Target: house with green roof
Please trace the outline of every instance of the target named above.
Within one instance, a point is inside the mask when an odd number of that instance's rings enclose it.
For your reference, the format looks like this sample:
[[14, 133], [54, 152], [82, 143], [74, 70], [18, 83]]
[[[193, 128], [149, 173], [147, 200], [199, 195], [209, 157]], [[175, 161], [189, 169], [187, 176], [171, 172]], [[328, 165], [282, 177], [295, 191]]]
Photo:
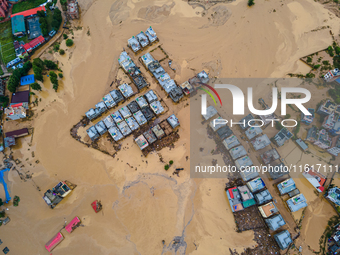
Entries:
[[12, 31], [12, 34], [15, 36], [22, 36], [26, 34], [26, 30], [24, 16], [22, 15], [18, 15], [11, 18]]

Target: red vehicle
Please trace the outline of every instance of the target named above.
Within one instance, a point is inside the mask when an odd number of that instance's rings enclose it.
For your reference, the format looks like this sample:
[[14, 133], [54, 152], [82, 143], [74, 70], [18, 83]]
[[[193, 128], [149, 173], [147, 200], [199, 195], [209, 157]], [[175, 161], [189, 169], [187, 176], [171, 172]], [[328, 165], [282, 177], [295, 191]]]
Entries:
[[95, 212], [97, 213], [102, 210], [102, 206], [100, 201], [96, 200], [95, 201], [91, 203], [91, 205]]

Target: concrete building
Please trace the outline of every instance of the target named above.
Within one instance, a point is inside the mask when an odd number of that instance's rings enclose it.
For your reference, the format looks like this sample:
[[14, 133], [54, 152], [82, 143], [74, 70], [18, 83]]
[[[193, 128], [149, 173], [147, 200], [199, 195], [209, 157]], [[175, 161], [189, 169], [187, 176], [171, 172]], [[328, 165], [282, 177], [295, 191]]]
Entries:
[[112, 115], [108, 115], [103, 121], [107, 129], [109, 129], [114, 126], [115, 126], [115, 123], [111, 116]]
[[227, 196], [231, 207], [232, 212], [235, 212], [240, 211], [244, 209], [242, 203], [241, 196], [237, 187], [233, 187], [235, 188], [231, 188], [226, 191]]
[[219, 137], [222, 141], [226, 138], [232, 135], [233, 133], [231, 129], [227, 126], [225, 126], [221, 128], [216, 132]]
[[104, 96], [103, 99], [104, 102], [107, 108], [109, 109], [113, 108], [116, 104], [116, 103], [112, 97], [111, 94], [108, 94]]
[[[177, 87], [177, 86], [174, 80], [172, 79], [167, 79], [164, 81], [164, 85], [162, 87], [168, 95], [169, 94], [170, 94], [171, 91]], [[159, 83], [162, 79], [162, 76], [159, 80]]]
[[105, 134], [107, 132], [107, 128], [104, 123], [103, 121], [99, 121], [96, 125], [95, 123], [95, 127], [98, 133], [101, 135]]
[[306, 151], [308, 149], [308, 145], [301, 139], [300, 138], [295, 141], [297, 143], [301, 150]]
[[258, 207], [259, 210], [263, 218], [267, 218], [278, 212], [278, 210], [276, 206], [273, 202], [270, 202], [262, 206]]
[[156, 34], [152, 28], [151, 25], [146, 31], [145, 33], [148, 38], [150, 43], [152, 43], [156, 41], [157, 39], [158, 41], [158, 38]]
[[111, 116], [113, 120], [114, 120], [116, 124], [119, 123], [124, 120], [120, 112], [119, 111], [115, 111], [117, 112], [114, 112]]
[[340, 206], [340, 189], [337, 187], [332, 187], [334, 188], [330, 188], [327, 193], [326, 198], [333, 202], [334, 203], [338, 206]]
[[217, 110], [212, 106], [208, 106], [206, 110], [206, 114], [203, 115], [202, 113], [202, 115], [205, 120], [208, 120], [218, 114]]
[[197, 78], [203, 83], [208, 83], [209, 81], [209, 76], [203, 69], [201, 72], [197, 74]]
[[289, 208], [291, 212], [295, 212], [303, 208], [307, 207], [307, 202], [303, 194], [300, 194], [291, 198], [286, 201], [287, 205]]
[[95, 106], [98, 111], [98, 112], [100, 115], [104, 113], [108, 110], [104, 102], [103, 101], [99, 101], [101, 102], [98, 102]]
[[240, 145], [240, 143], [236, 136], [235, 135], [231, 135], [231, 136], [223, 140], [222, 142], [226, 149], [229, 150], [234, 147]]
[[136, 37], [139, 43], [142, 47], [143, 48], [144, 48], [149, 45], [149, 41], [147, 36], [145, 35], [143, 31], [140, 32], [140, 33], [136, 35]]
[[165, 135], [164, 131], [162, 130], [158, 124], [152, 128], [153, 133], [155, 134], [158, 139], [162, 139]]
[[140, 91], [144, 88], [145, 88], [149, 85], [146, 80], [142, 75], [143, 74], [139, 73], [137, 74], [131, 75], [132, 80], [136, 87], [137, 87], [138, 91]]
[[132, 96], [134, 93], [131, 86], [125, 83], [121, 85], [118, 88], [122, 94], [126, 99]]
[[93, 141], [99, 138], [100, 136], [100, 135], [97, 131], [97, 129], [93, 126], [92, 126], [86, 130], [87, 133], [91, 140]]
[[140, 109], [140, 108], [136, 101], [134, 101], [134, 100], [130, 102], [127, 106], [128, 108], [131, 112], [133, 114], [141, 110]]
[[22, 105], [21, 106], [27, 109], [29, 109], [28, 105], [29, 105], [30, 94], [29, 90], [25, 90], [27, 91], [23, 91], [12, 93], [11, 101], [10, 106], [16, 105], [22, 103]]
[[[174, 128], [171, 126], [174, 124], [175, 129], [179, 124], [178, 120], [177, 123], [174, 118], [173, 119], [171, 115], [167, 120], [164, 120], [159, 124], [163, 131], [164, 131], [165, 135], [169, 135], [173, 132]], [[170, 124], [168, 120], [170, 117], [171, 119], [171, 121], [169, 121], [173, 124]], [[176, 116], [175, 118], [177, 119]]]
[[290, 234], [288, 230], [285, 230], [279, 233], [274, 235], [274, 238], [281, 250], [283, 250], [287, 249], [292, 242], [293, 242]]
[[117, 126], [120, 131], [124, 137], [128, 136], [132, 132], [130, 128], [126, 122], [124, 121], [120, 121], [122, 122], [117, 123]]
[[289, 192], [288, 194], [290, 198], [291, 198], [299, 194], [300, 194], [300, 193], [299, 189], [295, 189], [295, 190]]
[[182, 90], [185, 95], [188, 95], [196, 90], [195, 89], [189, 82], [190, 81], [185, 81], [185, 82], [180, 85], [180, 86]]
[[324, 190], [324, 185], [326, 181], [326, 177], [322, 174], [320, 172], [316, 171], [312, 168], [308, 168], [302, 173], [305, 178], [315, 187], [318, 192], [323, 192]]
[[26, 34], [26, 30], [24, 16], [22, 15], [16, 15], [18, 16], [14, 16], [11, 20], [12, 30], [12, 34], [15, 36], [22, 36]]
[[277, 187], [281, 195], [287, 194], [289, 192], [295, 189], [296, 189], [296, 185], [293, 179], [291, 178], [288, 179], [278, 184]]
[[220, 128], [227, 125], [228, 124], [224, 121], [223, 121], [222, 117], [218, 117], [218, 118], [211, 120], [209, 126], [210, 124], [210, 126], [215, 132]]
[[264, 190], [254, 195], [256, 201], [258, 205], [265, 204], [263, 203], [267, 203], [272, 200], [272, 197], [269, 191], [267, 189], [265, 190]]
[[157, 142], [157, 139], [155, 135], [154, 134], [151, 129], [143, 133], [144, 137], [146, 138], [149, 144], [151, 144], [155, 142], [156, 140]]
[[292, 136], [293, 138], [293, 134], [290, 132], [285, 128], [285, 127], [281, 129], [274, 137], [274, 139], [276, 143], [278, 146], [279, 147], [283, 146], [285, 142], [289, 140]]
[[248, 187], [244, 185], [245, 186], [239, 186], [237, 187], [241, 196], [243, 208], [247, 208], [256, 204], [253, 194], [249, 191]]
[[[241, 179], [242, 177], [243, 181], [247, 182], [257, 177], [259, 177], [259, 174], [255, 167], [250, 167], [251, 168], [246, 169], [242, 169], [242, 171], [240, 171]], [[243, 158], [247, 158], [249, 160], [245, 160], [246, 164], [250, 159], [251, 164], [250, 166], [252, 165], [251, 159], [247, 156]], [[237, 163], [236, 165], [240, 170], [240, 163]], [[241, 163], [245, 164], [245, 163], [241, 161]]]
[[122, 101], [124, 101], [124, 97], [123, 96], [119, 90], [114, 90], [110, 92], [111, 97], [112, 97], [116, 104], [117, 104]]
[[279, 213], [278, 215], [276, 215], [268, 219], [265, 219], [265, 221], [268, 227], [273, 231], [275, 231], [285, 225], [286, 223], [283, 218]]
[[141, 57], [142, 62], [147, 69], [149, 69], [149, 65], [155, 61], [155, 60], [150, 53], [147, 53]]
[[149, 90], [148, 92], [144, 94], [144, 96], [150, 105], [152, 102], [159, 100], [158, 99], [158, 98], [156, 94], [155, 94], [153, 90]]
[[330, 148], [326, 151], [328, 152], [334, 156], [338, 156], [338, 155], [340, 152], [340, 136], [335, 136], [337, 137], [333, 137], [331, 141], [332, 141], [331, 148]]
[[145, 124], [146, 122], [147, 124], [147, 119], [146, 119], [141, 111], [139, 111], [135, 113], [134, 112], [133, 116], [136, 120], [140, 126]]
[[254, 119], [255, 118], [251, 115], [253, 114], [248, 114], [248, 115], [241, 119], [240, 122], [244, 124], [240, 125], [241, 129], [244, 130], [245, 130], [249, 127], [250, 127], [248, 122]]
[[167, 118], [167, 121], [174, 130], [176, 127], [180, 125], [178, 118], [173, 114], [171, 115]]
[[262, 133], [262, 129], [259, 127], [249, 127], [245, 132], [245, 133], [249, 140], [253, 139], [253, 138]]
[[136, 53], [140, 50], [141, 50], [141, 46], [139, 42], [135, 36], [133, 36], [129, 39], [128, 40], [128, 45], [132, 50], [132, 51]]
[[261, 178], [259, 177], [257, 178], [252, 180], [248, 182], [247, 181], [247, 185], [251, 192], [254, 193], [259, 191], [265, 188], [265, 184]]
[[176, 85], [175, 87], [170, 90], [169, 95], [170, 97], [173, 101], [175, 103], [179, 102], [184, 96], [181, 88]]
[[340, 76], [340, 70], [338, 68], [334, 68], [336, 69], [331, 70], [327, 73], [323, 76], [325, 77], [323, 77], [326, 82], [331, 82], [339, 78]]
[[91, 108], [90, 110], [85, 113], [86, 117], [90, 120], [97, 118], [99, 115], [100, 117], [99, 111], [96, 109]]
[[323, 115], [328, 115], [335, 111], [336, 106], [337, 105], [329, 100], [326, 101], [326, 102], [321, 105], [317, 111], [318, 114]]
[[123, 119], [127, 119], [127, 118], [131, 117], [131, 113], [127, 106], [124, 106], [120, 108], [119, 111], [121, 115], [123, 118]]
[[144, 107], [148, 106], [148, 104], [144, 96], [139, 96], [141, 97], [138, 97], [135, 99], [140, 108], [144, 108]]
[[331, 138], [328, 133], [325, 129], [319, 130], [318, 139], [313, 143], [322, 149], [327, 149], [331, 147]]
[[276, 149], [275, 148], [270, 150], [269, 150], [265, 152], [261, 155], [261, 158], [264, 164], [269, 164], [271, 162], [280, 158], [280, 156]]
[[124, 137], [116, 126], [112, 126], [108, 131], [111, 136], [114, 140], [115, 141], [117, 142], [123, 138], [124, 138]]
[[146, 119], [148, 120], [146, 121], [151, 121], [155, 116], [152, 110], [151, 110], [149, 106], [146, 106], [142, 108], [141, 111]]
[[21, 129], [8, 132], [5, 133], [5, 137], [12, 137], [17, 138], [25, 136], [29, 134], [29, 132], [27, 128], [23, 128]]
[[164, 109], [160, 102], [161, 101], [155, 101], [150, 104], [150, 108], [152, 109], [156, 116], [162, 114], [164, 111]]
[[243, 168], [249, 167], [253, 165], [253, 163], [249, 156], [245, 156], [241, 158], [236, 160], [235, 163], [236, 166], [238, 170], [246, 170]]
[[132, 131], [134, 131], [138, 129], [139, 127], [138, 123], [137, 122], [133, 117], [130, 117], [126, 119], [126, 123], [127, 123], [131, 130]]
[[312, 108], [308, 108], [308, 111], [313, 115], [308, 116], [303, 114], [302, 112], [301, 115], [301, 122], [306, 124], [307, 125], [311, 124], [313, 122], [315, 115], [315, 109]]
[[141, 135], [135, 139], [135, 141], [141, 150], [142, 150], [149, 146], [148, 142], [143, 135]]
[[313, 128], [308, 129], [306, 140], [312, 143], [316, 142], [318, 138], [318, 128], [315, 126], [311, 127]]
[[264, 135], [256, 137], [256, 138], [251, 141], [251, 142], [253, 146], [256, 151], [262, 149], [266, 147], [271, 144], [270, 140], [266, 134], [264, 134]]
[[229, 151], [229, 153], [234, 160], [235, 160], [246, 155], [247, 155], [247, 151], [245, 149], [241, 144], [240, 146], [233, 148]]
[[26, 118], [26, 110], [23, 106], [23, 103], [17, 103], [19, 104], [14, 104], [4, 109], [4, 112], [6, 116], [6, 118], [8, 118], [12, 120], [16, 120], [24, 118]]
[[67, 14], [70, 19], [79, 19], [79, 13], [78, 2], [74, 0], [68, 0], [67, 7]]

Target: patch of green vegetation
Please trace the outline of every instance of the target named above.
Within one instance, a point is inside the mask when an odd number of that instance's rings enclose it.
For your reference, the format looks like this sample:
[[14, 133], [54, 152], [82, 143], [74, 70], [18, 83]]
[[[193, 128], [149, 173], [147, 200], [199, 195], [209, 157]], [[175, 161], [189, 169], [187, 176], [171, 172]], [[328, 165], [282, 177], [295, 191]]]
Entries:
[[308, 78], [314, 78], [315, 76], [315, 74], [311, 73], [307, 73], [305, 77]]
[[164, 167], [165, 170], [168, 170], [169, 169], [169, 165], [167, 163]]
[[334, 50], [332, 46], [329, 46], [326, 51], [332, 58], [334, 55]]
[[70, 47], [74, 44], [72, 39], [67, 39], [66, 42], [66, 46]]
[[38, 7], [40, 5], [46, 2], [45, 0], [28, 0], [30, 1], [25, 1], [19, 2], [13, 5], [12, 14], [13, 14], [27, 10]]
[[275, 127], [277, 130], [281, 130], [283, 128], [282, 124], [278, 121], [275, 122]]
[[31, 88], [34, 90], [41, 91], [42, 89], [40, 85], [36, 82], [32, 84], [31, 83]]
[[3, 75], [4, 73], [0, 65], [0, 75]]
[[248, 0], [248, 6], [250, 7], [254, 5], [255, 4], [254, 0]]
[[12, 75], [10, 77], [7, 84], [7, 88], [10, 92], [14, 93], [15, 92], [17, 87], [19, 86], [20, 80], [21, 77], [27, 75], [29, 71], [32, 67], [32, 63], [29, 61], [23, 65], [23, 68], [19, 68], [14, 70]]
[[15, 50], [13, 44], [14, 38], [12, 34], [11, 21], [6, 21], [8, 22], [0, 23], [0, 50], [1, 60], [6, 64], [12, 60], [16, 58]]
[[312, 59], [309, 55], [307, 58], [307, 63], [311, 63], [312, 61]]
[[316, 70], [317, 69], [322, 65], [318, 64], [316, 65], [314, 65], [313, 68], [314, 69]]
[[300, 126], [300, 121], [297, 121], [297, 124], [294, 129], [294, 138], [296, 141], [297, 137], [298, 132], [299, 134]]
[[62, 49], [60, 49], [59, 52], [60, 55], [64, 55], [65, 53], [66, 52]]

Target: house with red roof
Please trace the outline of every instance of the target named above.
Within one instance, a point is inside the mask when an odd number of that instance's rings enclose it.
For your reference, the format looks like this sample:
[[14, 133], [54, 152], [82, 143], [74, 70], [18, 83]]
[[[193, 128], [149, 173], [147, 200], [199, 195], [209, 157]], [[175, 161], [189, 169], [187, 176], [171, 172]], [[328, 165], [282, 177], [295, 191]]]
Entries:
[[324, 190], [324, 185], [326, 181], [326, 177], [318, 171], [316, 171], [311, 167], [312, 168], [308, 168], [302, 173], [305, 178], [316, 188], [318, 192], [323, 192]]
[[60, 232], [57, 234], [50, 240], [46, 243], [45, 247], [50, 253], [59, 243], [60, 245], [60, 242], [64, 240], [64, 237], [63, 236]]
[[81, 221], [80, 221], [79, 217], [74, 217], [76, 218], [72, 219], [70, 223], [65, 226], [65, 230], [70, 233], [72, 233], [74, 229], [80, 225]]
[[11, 18], [13, 18], [13, 17], [18, 15], [22, 15], [26, 18], [30, 16], [37, 15], [38, 10], [39, 11], [43, 11], [46, 12], [46, 10], [45, 6], [40, 6], [32, 9], [17, 13], [11, 15]]
[[7, 10], [8, 12], [8, 6], [9, 8], [7, 0], [0, 0], [0, 17], [1, 17], [5, 18], [6, 16]]
[[23, 47], [27, 52], [29, 52], [36, 48], [45, 42], [45, 38], [43, 36], [39, 36], [28, 43], [24, 44]]

